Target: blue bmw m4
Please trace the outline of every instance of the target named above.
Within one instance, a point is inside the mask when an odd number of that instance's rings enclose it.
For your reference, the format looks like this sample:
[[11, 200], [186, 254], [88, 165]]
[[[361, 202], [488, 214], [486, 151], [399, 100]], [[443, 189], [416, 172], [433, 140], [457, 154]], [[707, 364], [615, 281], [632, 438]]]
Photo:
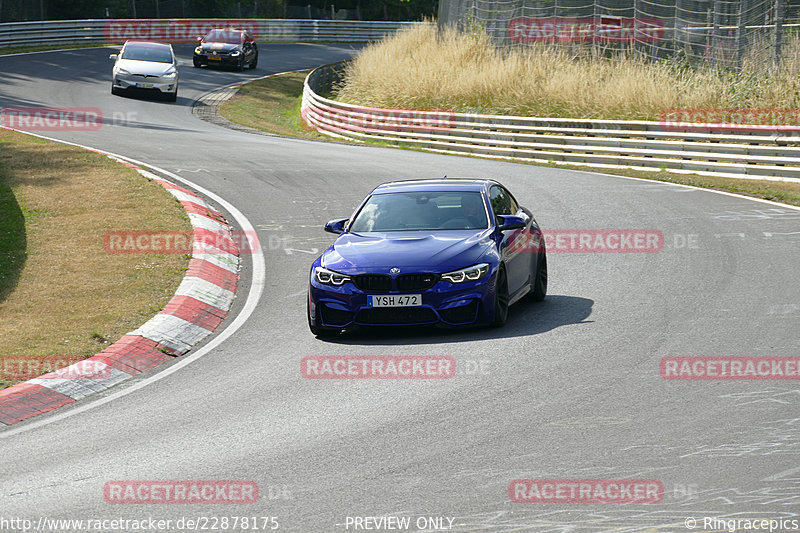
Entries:
[[509, 306], [525, 297], [535, 301], [544, 300], [547, 288], [547, 261], [541, 231], [531, 212], [521, 206], [503, 185], [491, 179], [437, 179], [389, 182], [376, 187], [362, 202], [349, 219], [331, 220], [324, 229], [339, 236], [313, 263], [310, 272], [307, 305], [309, 327], [316, 336], [329, 336], [357, 326], [403, 326], [435, 324], [445, 326], [480, 324], [502, 326], [506, 321]]

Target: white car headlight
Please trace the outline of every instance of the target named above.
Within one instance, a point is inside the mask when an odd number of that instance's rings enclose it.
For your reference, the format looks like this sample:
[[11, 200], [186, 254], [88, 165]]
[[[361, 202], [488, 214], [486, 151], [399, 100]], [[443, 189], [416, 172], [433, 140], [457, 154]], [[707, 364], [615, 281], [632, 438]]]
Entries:
[[470, 267], [446, 273], [442, 275], [442, 279], [454, 283], [461, 283], [471, 281], [475, 281], [485, 276], [488, 272], [489, 268], [489, 264], [485, 263], [481, 263]]
[[233, 57], [237, 57], [239, 56], [241, 52], [237, 50], [230, 53], [230, 56]]
[[162, 78], [172, 78], [176, 77], [177, 73], [175, 70], [171, 70], [173, 71], [166, 72], [166, 73], [162, 75]]
[[315, 267], [314, 276], [317, 282], [328, 285], [340, 286], [347, 282], [351, 281], [350, 277], [346, 275], [320, 267]]
[[129, 75], [130, 73], [130, 72], [122, 68], [118, 68], [116, 72], [118, 74]]
[[202, 47], [201, 46], [197, 46], [195, 49], [195, 53], [199, 55], [203, 53]]

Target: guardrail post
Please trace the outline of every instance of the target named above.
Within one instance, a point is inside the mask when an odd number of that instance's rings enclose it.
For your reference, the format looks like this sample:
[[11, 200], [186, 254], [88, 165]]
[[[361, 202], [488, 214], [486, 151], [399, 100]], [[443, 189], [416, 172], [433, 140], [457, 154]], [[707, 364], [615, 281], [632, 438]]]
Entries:
[[783, 26], [784, 20], [783, 0], [775, 0], [775, 35], [773, 61], [773, 69], [777, 70], [780, 66], [782, 55]]
[[740, 0], [739, 4], [737, 38], [737, 68], [741, 70], [745, 53], [746, 39], [745, 32], [746, 34], [746, 19], [747, 7], [746, 0]]
[[684, 39], [682, 26], [680, 29], [679, 27], [682, 23], [680, 19], [681, 4], [682, 0], [676, 0], [675, 2], [673, 22], [673, 36], [672, 40], [673, 46], [673, 53], [676, 53], [679, 49], [679, 45]]
[[[708, 60], [713, 52], [713, 29], [711, 30], [706, 29], [706, 49], [704, 55], [704, 59]], [[712, 16], [713, 9], [710, 6], [707, 11], [706, 24], [706, 28], [713, 27]]]
[[721, 50], [721, 45], [722, 41], [720, 37], [720, 19], [721, 15], [720, 11], [721, 5], [719, 0], [714, 0], [713, 5], [713, 18], [712, 41], [712, 46], [711, 50], [713, 65], [717, 66], [721, 57], [723, 56], [723, 50]]
[[633, 18], [634, 30], [633, 34], [634, 38], [633, 43], [633, 48], [635, 53], [641, 49], [638, 32], [638, 28], [640, 27], [639, 20], [641, 16], [641, 0], [634, 0], [633, 7]]

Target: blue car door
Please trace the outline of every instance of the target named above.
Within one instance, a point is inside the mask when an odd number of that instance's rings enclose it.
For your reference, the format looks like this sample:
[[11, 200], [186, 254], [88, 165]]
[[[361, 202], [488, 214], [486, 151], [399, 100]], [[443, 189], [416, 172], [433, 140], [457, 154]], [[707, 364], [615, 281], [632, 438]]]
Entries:
[[525, 233], [530, 231], [531, 217], [523, 210], [519, 206], [509, 192], [503, 187], [499, 185], [492, 185], [490, 189], [490, 201], [495, 215], [513, 215], [520, 216], [526, 219], [527, 224], [524, 229], [507, 230], [502, 233], [502, 241], [500, 245], [501, 257], [506, 266], [509, 296], [513, 296], [516, 292], [529, 283], [531, 274], [531, 262], [532, 254], [530, 249], [512, 245], [516, 240], [523, 237]]

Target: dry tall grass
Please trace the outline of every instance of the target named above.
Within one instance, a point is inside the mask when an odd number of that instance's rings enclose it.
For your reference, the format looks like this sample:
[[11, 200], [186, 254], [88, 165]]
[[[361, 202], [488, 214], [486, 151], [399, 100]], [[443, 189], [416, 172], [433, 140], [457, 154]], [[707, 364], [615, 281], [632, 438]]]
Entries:
[[449, 108], [457, 111], [519, 115], [658, 120], [662, 110], [674, 108], [794, 108], [800, 107], [800, 86], [794, 75], [800, 68], [800, 45], [796, 40], [786, 48], [785, 65], [776, 73], [767, 71], [768, 62], [754, 54], [747, 59], [743, 73], [693, 67], [672, 62], [648, 62], [632, 56], [613, 60], [591, 55], [577, 56], [562, 49], [541, 46], [526, 48], [502, 49], [493, 46], [486, 35], [479, 33], [465, 34], [450, 30], [440, 32], [432, 26], [416, 26], [365, 48], [349, 66], [337, 98], [343, 101], [365, 105], [410, 108]]

